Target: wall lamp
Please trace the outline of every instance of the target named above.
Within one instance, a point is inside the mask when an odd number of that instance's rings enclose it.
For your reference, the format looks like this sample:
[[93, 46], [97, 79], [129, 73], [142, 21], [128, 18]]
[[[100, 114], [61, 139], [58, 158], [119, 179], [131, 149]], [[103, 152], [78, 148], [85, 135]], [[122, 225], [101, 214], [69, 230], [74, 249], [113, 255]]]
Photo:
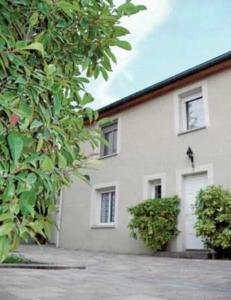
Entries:
[[194, 154], [191, 148], [189, 146], [188, 149], [186, 153], [188, 157], [191, 162], [193, 170], [195, 168], [194, 161]]

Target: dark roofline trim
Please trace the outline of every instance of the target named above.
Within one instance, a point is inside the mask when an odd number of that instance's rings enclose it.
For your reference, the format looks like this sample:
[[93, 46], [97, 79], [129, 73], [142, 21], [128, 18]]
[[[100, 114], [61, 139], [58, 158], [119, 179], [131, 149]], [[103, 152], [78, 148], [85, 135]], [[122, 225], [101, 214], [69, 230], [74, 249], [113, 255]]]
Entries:
[[231, 51], [226, 53], [208, 61], [187, 70], [169, 78], [144, 89], [119, 100], [100, 109], [99, 108], [99, 113], [100, 117], [110, 116], [117, 113], [129, 108], [147, 101], [167, 93], [183, 86], [197, 81], [221, 71], [231, 68]]

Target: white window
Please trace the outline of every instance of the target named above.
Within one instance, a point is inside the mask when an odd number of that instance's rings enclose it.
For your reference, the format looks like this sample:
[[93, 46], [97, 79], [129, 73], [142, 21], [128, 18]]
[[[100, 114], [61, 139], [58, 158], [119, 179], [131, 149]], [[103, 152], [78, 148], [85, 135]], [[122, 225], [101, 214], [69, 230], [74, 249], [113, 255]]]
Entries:
[[102, 192], [100, 194], [100, 223], [103, 224], [114, 224], [115, 220], [115, 191], [113, 190], [114, 191]]
[[104, 137], [107, 142], [107, 145], [101, 144], [100, 155], [100, 157], [103, 157], [112, 155], [117, 153], [117, 145], [118, 127], [118, 123], [119, 122], [115, 121], [114, 122], [108, 125], [102, 127], [102, 132]]
[[94, 186], [93, 185], [91, 204], [91, 218], [90, 223], [92, 228], [103, 227], [115, 227], [117, 220], [117, 210], [118, 202], [117, 204], [118, 188], [118, 183], [111, 183], [107, 184], [102, 184]]
[[198, 89], [194, 90], [187, 93], [185, 93], [180, 96], [181, 100], [182, 114], [182, 126], [184, 131], [200, 128], [204, 126], [205, 126], [205, 121], [204, 104], [201, 87]]
[[207, 83], [206, 81], [202, 81], [202, 82], [194, 84], [189, 87], [182, 88], [181, 90], [176, 92], [174, 97], [175, 105], [175, 118], [176, 130], [177, 134], [186, 133], [197, 129], [201, 129], [209, 126], [208, 100]]
[[143, 195], [144, 199], [158, 199], [162, 198], [166, 196], [166, 175], [163, 173], [159, 174], [157, 174], [145, 176], [144, 179], [144, 190]]
[[162, 189], [161, 180], [153, 180], [155, 181], [151, 181], [149, 182], [150, 188], [149, 186], [150, 190], [150, 198], [155, 199], [163, 198], [162, 197]]

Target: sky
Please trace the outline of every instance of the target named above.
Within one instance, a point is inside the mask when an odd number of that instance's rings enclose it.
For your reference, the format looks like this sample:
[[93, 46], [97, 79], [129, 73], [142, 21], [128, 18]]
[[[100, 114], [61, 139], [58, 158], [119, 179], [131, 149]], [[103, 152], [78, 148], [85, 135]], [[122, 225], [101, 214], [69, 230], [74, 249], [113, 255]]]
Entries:
[[[126, 38], [132, 45], [132, 51], [126, 51], [119, 49], [115, 49], [114, 52], [118, 61], [117, 65], [113, 65], [113, 71], [110, 75], [110, 79], [106, 82], [102, 79], [92, 81], [88, 88], [93, 95], [95, 99], [93, 107], [98, 108], [102, 107], [174, 75], [231, 50], [231, 0], [133, 0], [134, 3], [146, 5], [147, 10], [136, 15], [122, 20], [122, 25], [129, 29], [130, 33]], [[116, 5], [125, 2], [120, 0], [115, 0]]]

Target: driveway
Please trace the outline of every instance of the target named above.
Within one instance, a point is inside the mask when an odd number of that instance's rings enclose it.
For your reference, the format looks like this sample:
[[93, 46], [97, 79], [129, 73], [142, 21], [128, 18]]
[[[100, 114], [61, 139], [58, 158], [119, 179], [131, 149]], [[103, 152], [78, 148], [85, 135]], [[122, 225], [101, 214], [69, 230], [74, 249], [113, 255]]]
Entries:
[[86, 270], [71, 269], [69, 270], [38, 270], [16, 269], [0, 269], [0, 300], [112, 300], [187, 300], [191, 299], [200, 300], [208, 300], [231, 299], [231, 261], [188, 260], [184, 259], [163, 258], [144, 256], [97, 253], [85, 251], [78, 251], [59, 249], [52, 247], [25, 246], [20, 248], [20, 252], [30, 259], [42, 262], [55, 262], [59, 264], [78, 266], [86, 265]]

